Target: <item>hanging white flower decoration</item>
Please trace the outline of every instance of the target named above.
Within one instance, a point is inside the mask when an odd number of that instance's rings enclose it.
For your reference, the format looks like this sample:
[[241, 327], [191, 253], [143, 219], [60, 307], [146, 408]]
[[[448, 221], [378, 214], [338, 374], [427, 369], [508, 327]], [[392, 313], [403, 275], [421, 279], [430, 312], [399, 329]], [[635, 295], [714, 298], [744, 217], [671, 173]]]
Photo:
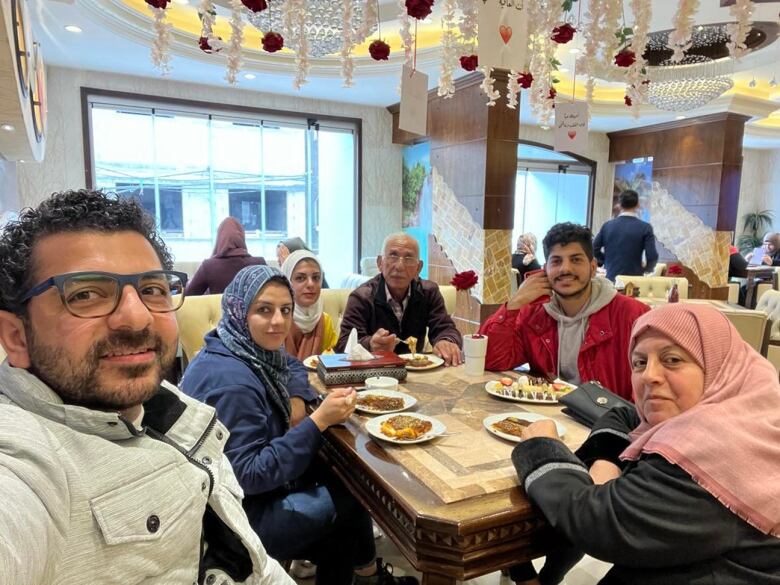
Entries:
[[533, 77], [533, 83], [529, 91], [530, 103], [533, 114], [540, 125], [550, 125], [554, 116], [554, 99], [549, 98], [554, 92], [553, 76], [554, 68], [552, 63], [558, 46], [551, 38], [552, 30], [560, 21], [561, 5], [555, 1], [544, 4], [535, 2], [526, 3], [529, 13], [529, 26], [531, 42], [530, 46], [531, 58], [529, 64], [529, 71]]
[[154, 18], [154, 22], [153, 26], [155, 34], [155, 38], [151, 50], [151, 60], [155, 67], [159, 70], [162, 75], [167, 75], [171, 71], [170, 64], [171, 24], [166, 21], [166, 10], [162, 8], [156, 8], [150, 5]]
[[643, 56], [646, 49], [650, 26], [652, 6], [649, 0], [631, 0], [631, 8], [635, 17], [634, 32], [631, 42], [631, 49], [635, 54], [636, 61], [629, 67], [626, 74], [627, 80], [627, 86], [626, 95], [630, 98], [632, 103], [631, 107], [633, 116], [638, 119], [640, 112], [640, 108], [643, 103], [647, 103], [648, 83], [648, 77], [646, 71], [647, 64]]
[[440, 66], [440, 74], [438, 91], [437, 92], [438, 96], [443, 96], [445, 99], [450, 98], [454, 95], [455, 90], [453, 78], [453, 71], [457, 57], [457, 48], [455, 32], [455, 0], [444, 0], [442, 11], [442, 58]]
[[357, 37], [361, 42], [367, 38], [378, 24], [378, 0], [366, 0], [363, 6], [363, 13], [364, 17], [360, 28], [357, 32]]
[[404, 64], [408, 65], [412, 63], [412, 59], [413, 39], [411, 33], [411, 18], [406, 10], [405, 0], [398, 0], [398, 4], [400, 9], [399, 18], [401, 26], [399, 30], [399, 33], [404, 51]]
[[343, 87], [350, 87], [354, 85], [353, 78], [354, 66], [352, 56], [352, 50], [354, 46], [351, 23], [352, 19], [352, 4], [351, 0], [342, 0], [343, 9], [342, 16], [342, 46], [340, 56], [342, 67], [342, 71]]
[[478, 7], [477, 0], [457, 0], [457, 6], [461, 13], [458, 23], [458, 27], [460, 34], [459, 45], [458, 49], [460, 54], [472, 54], [476, 53], [476, 46], [478, 22], [478, 16], [479, 12]]
[[751, 29], [752, 24], [751, 20], [755, 6], [753, 0], [737, 0], [729, 9], [732, 16], [736, 19], [735, 23], [727, 25], [727, 29], [731, 40], [727, 43], [731, 57], [739, 60], [747, 51], [746, 39]]
[[694, 17], [699, 7], [699, 0], [679, 0], [678, 9], [673, 19], [673, 26], [674, 30], [669, 34], [668, 41], [668, 47], [674, 51], [671, 59], [674, 63], [682, 60], [685, 52], [690, 48], [694, 22]]
[[507, 107], [511, 109], [516, 109], [519, 102], [518, 96], [521, 89], [518, 80], [519, 74], [520, 73], [514, 70], [510, 70], [507, 86]]
[[486, 66], [480, 66], [478, 69], [484, 76], [480, 87], [489, 99], [486, 105], [490, 106], [494, 106], [501, 95], [499, 91], [494, 89], [494, 81], [492, 77], [493, 69]]
[[231, 12], [230, 24], [231, 32], [231, 37], [228, 43], [227, 58], [227, 69], [225, 79], [232, 85], [237, 84], [237, 76], [241, 68], [242, 64], [243, 24], [244, 25], [242, 17], [243, 6], [240, 0], [230, 0]]

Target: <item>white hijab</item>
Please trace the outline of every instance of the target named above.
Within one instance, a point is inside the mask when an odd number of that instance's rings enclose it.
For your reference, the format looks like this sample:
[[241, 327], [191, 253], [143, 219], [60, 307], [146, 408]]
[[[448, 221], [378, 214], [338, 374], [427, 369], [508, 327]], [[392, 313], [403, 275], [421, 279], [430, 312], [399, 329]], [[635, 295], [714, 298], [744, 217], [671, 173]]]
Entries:
[[[323, 309], [323, 303], [321, 293], [316, 302], [308, 307], [302, 307], [296, 301], [295, 305], [293, 319], [298, 328], [304, 333], [308, 333], [315, 329], [322, 315]], [[307, 250], [298, 250], [291, 253], [283, 263], [280, 269], [292, 284], [292, 275], [298, 263], [306, 259], [310, 259], [317, 263], [322, 272], [322, 267], [316, 255]]]

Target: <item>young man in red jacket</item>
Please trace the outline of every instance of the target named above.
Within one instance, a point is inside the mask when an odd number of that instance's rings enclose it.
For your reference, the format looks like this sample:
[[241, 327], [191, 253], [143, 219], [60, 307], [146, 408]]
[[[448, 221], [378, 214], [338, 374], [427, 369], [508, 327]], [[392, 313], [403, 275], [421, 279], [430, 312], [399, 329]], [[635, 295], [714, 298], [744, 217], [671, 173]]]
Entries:
[[490, 370], [509, 370], [528, 361], [532, 371], [542, 374], [554, 374], [574, 384], [594, 380], [628, 400], [632, 400], [628, 344], [634, 320], [650, 309], [643, 303], [617, 293], [612, 284], [604, 278], [595, 278], [597, 265], [594, 258], [592, 233], [587, 227], [570, 223], [561, 223], [552, 227], [543, 240], [546, 272], [530, 276], [521, 285], [514, 296], [482, 325], [479, 332], [489, 336], [485, 367]]

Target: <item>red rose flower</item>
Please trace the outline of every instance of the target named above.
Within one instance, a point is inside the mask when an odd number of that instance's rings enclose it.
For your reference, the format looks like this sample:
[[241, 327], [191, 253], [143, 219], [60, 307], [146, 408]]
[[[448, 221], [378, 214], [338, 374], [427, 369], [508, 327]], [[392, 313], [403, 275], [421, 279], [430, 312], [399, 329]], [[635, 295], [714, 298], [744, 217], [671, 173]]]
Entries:
[[405, 5], [407, 9], [407, 13], [414, 18], [419, 19], [423, 19], [432, 13], [432, 7], [434, 3], [434, 0], [405, 0]]
[[576, 29], [572, 25], [568, 23], [564, 23], [564, 24], [557, 26], [553, 29], [551, 39], [556, 43], [561, 44], [565, 44], [571, 41], [574, 36]]
[[451, 280], [451, 285], [455, 286], [456, 290], [463, 291], [468, 290], [478, 283], [478, 275], [472, 270], [467, 270], [469, 271], [457, 272]]
[[284, 40], [281, 34], [272, 31], [268, 31], [263, 37], [262, 42], [262, 46], [265, 51], [272, 53], [281, 50], [284, 46]]
[[146, 3], [151, 6], [155, 8], [161, 9], [165, 9], [170, 1], [171, 0], [146, 0]]
[[[199, 46], [202, 51], [209, 54], [216, 52], [220, 52], [221, 48], [214, 49], [209, 43], [208, 38], [203, 36], [199, 38]], [[218, 37], [220, 41], [222, 37]]]
[[615, 55], [614, 61], [615, 65], [625, 68], [630, 67], [636, 60], [636, 56], [634, 52], [628, 49], [624, 49]]
[[380, 39], [376, 39], [370, 44], [368, 49], [370, 54], [373, 59], [378, 61], [383, 60], [388, 60], [390, 52], [390, 45]]
[[553, 100], [555, 99], [557, 95], [557, 91], [554, 87], [550, 87], [549, 93], [548, 95], [548, 99]]
[[466, 56], [460, 56], [460, 64], [463, 69], [467, 71], [475, 71], [478, 66], [478, 56], [473, 54]]
[[250, 10], [256, 13], [267, 9], [268, 5], [266, 0], [241, 0], [243, 5]]
[[626, 106], [632, 106], [632, 100], [630, 96], [626, 95], [624, 97], [624, 102]]
[[668, 266], [666, 274], [668, 276], [683, 276], [683, 271], [682, 266], [678, 264], [672, 264]]
[[526, 72], [520, 74], [517, 79], [518, 83], [521, 88], [526, 89], [530, 88], [534, 79], [532, 74], [530, 72]]

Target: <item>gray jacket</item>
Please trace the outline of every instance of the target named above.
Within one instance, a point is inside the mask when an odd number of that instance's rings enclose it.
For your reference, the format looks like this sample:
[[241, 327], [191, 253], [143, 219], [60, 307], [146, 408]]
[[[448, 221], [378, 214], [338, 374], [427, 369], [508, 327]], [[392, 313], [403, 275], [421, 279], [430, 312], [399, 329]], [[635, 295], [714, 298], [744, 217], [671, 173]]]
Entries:
[[216, 418], [215, 410], [181, 393], [174, 387], [164, 383], [157, 394], [144, 405], [143, 429], [136, 427], [117, 414], [63, 404], [58, 395], [28, 371], [11, 367], [5, 361], [0, 368], [0, 582], [17, 585], [123, 584], [214, 585], [244, 583], [253, 585], [294, 584], [275, 560], [268, 557], [256, 534], [252, 531], [241, 505], [243, 494], [222, 451], [229, 433]]

